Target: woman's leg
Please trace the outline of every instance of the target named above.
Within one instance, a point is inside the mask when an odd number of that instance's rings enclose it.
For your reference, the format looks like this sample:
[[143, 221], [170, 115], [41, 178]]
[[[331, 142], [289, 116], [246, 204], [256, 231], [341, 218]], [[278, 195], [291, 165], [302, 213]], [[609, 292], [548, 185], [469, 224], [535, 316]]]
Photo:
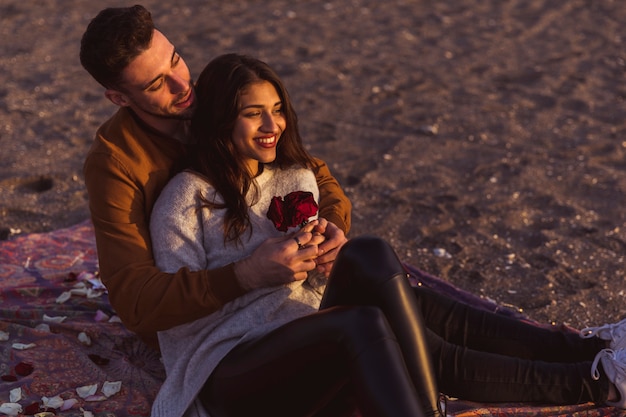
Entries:
[[[442, 391], [448, 395], [472, 401], [499, 402], [528, 402], [562, 404], [574, 404], [592, 401], [598, 404], [603, 404], [607, 401], [609, 383], [606, 377], [598, 381], [591, 379], [591, 361], [572, 363], [562, 363], [523, 359], [486, 352], [477, 351], [447, 342], [433, 332], [427, 329], [429, 345]], [[541, 339], [536, 339], [535, 343], [542, 345]]]
[[392, 248], [384, 240], [373, 237], [359, 237], [350, 240], [344, 245], [335, 261], [321, 304], [320, 309], [338, 305], [371, 305], [379, 307], [385, 315], [399, 343], [404, 360], [425, 410], [426, 415], [441, 416], [439, 393], [424, 332], [423, 321], [412, 290], [408, 282], [405, 270]]
[[[366, 304], [379, 306], [386, 316], [400, 344], [407, 365], [424, 405], [434, 407], [434, 394], [436, 385], [431, 379], [437, 375], [444, 393], [466, 399], [481, 401], [533, 401], [565, 404], [586, 401], [605, 402], [608, 385], [607, 381], [599, 382], [590, 379], [591, 361], [597, 349], [582, 363], [552, 363], [528, 360], [492, 353], [489, 346], [492, 336], [498, 344], [497, 334], [491, 325], [516, 324], [510, 320], [502, 321], [498, 318], [458, 305], [463, 314], [456, 310], [447, 318], [449, 326], [456, 327], [448, 337], [454, 339], [456, 331], [465, 335], [477, 334], [471, 342], [488, 347], [484, 352], [447, 342], [431, 330], [420, 331], [420, 308], [401, 266], [390, 246], [378, 238], [356, 238], [345, 244], [337, 258], [320, 308], [342, 304]], [[427, 341], [436, 372], [424, 372], [427, 368], [416, 365], [423, 357], [423, 340]], [[545, 343], [534, 330], [523, 326], [529, 339], [523, 343], [529, 345]], [[493, 336], [478, 331], [474, 334], [472, 326], [482, 326], [481, 319], [490, 323], [484, 326], [495, 332]], [[429, 320], [444, 319], [433, 314], [429, 314]], [[502, 343], [509, 351], [515, 350], [515, 346]], [[571, 352], [561, 352], [567, 356]]]
[[607, 347], [607, 342], [598, 338], [583, 339], [577, 333], [542, 327], [520, 320], [470, 306], [428, 288], [422, 286], [413, 288], [427, 328], [451, 343], [480, 351], [496, 353], [520, 358], [544, 360], [550, 362], [569, 362], [590, 361], [602, 349]]
[[319, 416], [328, 415], [329, 407], [334, 407], [353, 392], [362, 415], [379, 417], [424, 416], [422, 409], [400, 353], [398, 345], [385, 317], [378, 308], [357, 306], [328, 309], [293, 321], [257, 339], [237, 346], [219, 364], [203, 389], [199, 397], [213, 417], [232, 417], [256, 415], [269, 415], [277, 417]]

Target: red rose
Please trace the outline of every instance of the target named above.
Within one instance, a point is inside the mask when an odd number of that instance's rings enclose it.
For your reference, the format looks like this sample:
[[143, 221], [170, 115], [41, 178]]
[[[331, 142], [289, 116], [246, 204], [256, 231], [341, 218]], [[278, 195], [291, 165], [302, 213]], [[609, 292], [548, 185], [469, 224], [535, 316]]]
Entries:
[[285, 232], [291, 227], [304, 226], [310, 217], [318, 213], [318, 206], [313, 197], [312, 192], [296, 191], [290, 193], [285, 196], [284, 200], [280, 197], [273, 197], [270, 204], [267, 214], [268, 219], [272, 220], [276, 228], [280, 231]]
[[289, 227], [284, 225], [283, 201], [281, 197], [273, 197], [270, 203], [267, 214], [267, 218], [271, 220], [276, 228], [280, 231], [286, 232]]
[[96, 364], [96, 365], [103, 366], [107, 365], [109, 363], [109, 359], [105, 358], [102, 357], [96, 354], [89, 354], [88, 356], [90, 360]]
[[41, 408], [39, 402], [35, 402], [25, 407], [24, 412], [25, 415], [33, 415], [39, 412]]
[[23, 376], [27, 376], [29, 375], [33, 372], [34, 368], [32, 364], [24, 362], [19, 362], [15, 367], [15, 373], [18, 375]]

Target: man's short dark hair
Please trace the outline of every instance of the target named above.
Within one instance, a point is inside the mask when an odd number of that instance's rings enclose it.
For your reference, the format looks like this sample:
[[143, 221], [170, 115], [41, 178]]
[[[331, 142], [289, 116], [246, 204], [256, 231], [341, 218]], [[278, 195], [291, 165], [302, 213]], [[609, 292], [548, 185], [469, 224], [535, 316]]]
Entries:
[[91, 74], [93, 78], [106, 88], [112, 88], [119, 87], [121, 80], [121, 73], [130, 62], [149, 47], [155, 27], [150, 12], [140, 4], [131, 7], [121, 8], [108, 8], [101, 11], [89, 24], [81, 40], [80, 59], [82, 66]]

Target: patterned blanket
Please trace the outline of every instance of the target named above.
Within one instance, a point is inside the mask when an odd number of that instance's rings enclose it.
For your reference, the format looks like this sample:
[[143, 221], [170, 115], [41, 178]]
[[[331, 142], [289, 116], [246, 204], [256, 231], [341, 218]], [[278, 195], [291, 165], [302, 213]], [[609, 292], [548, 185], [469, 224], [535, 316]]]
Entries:
[[[149, 416], [151, 404], [165, 376], [159, 357], [121, 324], [112, 309], [98, 276], [97, 256], [91, 223], [87, 221], [71, 227], [47, 233], [25, 235], [0, 243], [0, 415], [35, 415], [41, 417], [114, 417]], [[489, 416], [613, 416], [626, 414], [609, 407], [597, 407], [592, 404], [556, 407], [534, 406], [510, 404], [480, 404], [449, 399], [447, 407], [449, 415], [458, 417]], [[524, 318], [517, 313], [458, 289], [443, 281], [407, 265], [414, 285], [426, 285], [483, 308]]]

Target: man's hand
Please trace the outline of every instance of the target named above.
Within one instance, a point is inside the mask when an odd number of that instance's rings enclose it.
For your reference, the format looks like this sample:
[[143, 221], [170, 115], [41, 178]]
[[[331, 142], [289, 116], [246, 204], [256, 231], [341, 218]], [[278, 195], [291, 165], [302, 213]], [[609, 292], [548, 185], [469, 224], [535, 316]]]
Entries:
[[307, 278], [307, 272], [316, 268], [316, 260], [319, 250], [317, 246], [325, 240], [324, 234], [316, 232], [315, 228], [320, 224], [317, 220], [308, 224], [299, 231], [284, 237], [266, 239], [250, 256], [235, 263], [235, 273], [240, 285], [244, 288], [250, 290], [258, 288], [283, 284], [298, 280], [303, 280]]
[[314, 233], [319, 233], [325, 237], [325, 240], [319, 246], [319, 252], [316, 261], [318, 271], [325, 274], [328, 278], [334, 262], [341, 248], [347, 241], [347, 239], [343, 231], [333, 223], [321, 217], [313, 230]]

